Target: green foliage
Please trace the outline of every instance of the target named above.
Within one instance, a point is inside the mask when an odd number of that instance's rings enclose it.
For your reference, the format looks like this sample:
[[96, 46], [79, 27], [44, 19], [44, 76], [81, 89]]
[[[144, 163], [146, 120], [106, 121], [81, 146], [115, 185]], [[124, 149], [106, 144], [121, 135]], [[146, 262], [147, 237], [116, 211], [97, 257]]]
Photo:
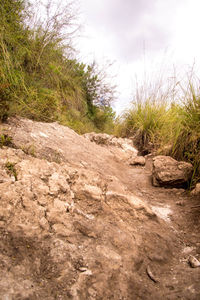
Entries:
[[179, 129], [178, 134], [175, 140], [173, 152], [174, 156], [179, 159], [186, 160], [192, 163], [194, 167], [193, 182], [199, 181], [200, 177], [200, 96], [198, 93], [198, 89], [194, 87], [193, 83], [189, 82], [187, 93], [185, 90], [185, 95], [182, 109], [180, 109], [177, 121], [179, 121]]
[[12, 137], [8, 136], [10, 135], [5, 134], [1, 134], [0, 137], [0, 148], [2, 148], [4, 146], [12, 146], [13, 145], [12, 142]]
[[23, 49], [22, 33], [23, 29], [22, 23], [23, 19], [22, 13], [24, 8], [24, 2], [17, 0], [6, 0], [1, 2], [0, 7], [0, 120], [4, 121], [7, 118], [10, 104], [12, 100], [12, 93], [16, 87], [17, 83], [19, 83], [20, 75], [17, 71], [15, 67], [18, 63], [21, 55], [21, 49]]
[[96, 106], [93, 106], [92, 109], [92, 114], [90, 111], [90, 119], [93, 123], [97, 129], [98, 132], [101, 132], [112, 133], [114, 128], [114, 124], [115, 114], [112, 109], [111, 107], [104, 107], [100, 108]]
[[[56, 120], [71, 127], [81, 133], [91, 129], [96, 130], [103, 130], [109, 126], [113, 127], [113, 119], [108, 116], [107, 108], [110, 109], [110, 103], [96, 103], [96, 99], [103, 99], [102, 94], [106, 100], [108, 93], [108, 88], [104, 90], [104, 96], [102, 90], [106, 85], [95, 68], [78, 62], [76, 58], [71, 58], [75, 55], [71, 45], [71, 40], [74, 30], [73, 22], [75, 17], [72, 7], [72, 3], [68, 3], [61, 6], [52, 5], [51, 1], [47, 1], [43, 8], [44, 14], [37, 18], [37, 14], [34, 15], [32, 7], [24, 0], [4, 0], [0, 5], [0, 121], [5, 121], [8, 116], [16, 114], [36, 120], [49, 122]], [[102, 122], [107, 122], [106, 127]]]
[[159, 131], [162, 130], [163, 126], [165, 126], [166, 118], [166, 107], [164, 104], [160, 103], [157, 104], [148, 100], [146, 102], [142, 103], [137, 102], [134, 106], [134, 109], [127, 112], [126, 123], [127, 134], [132, 134], [137, 131], [138, 132], [141, 139], [142, 145], [143, 146], [144, 146], [149, 143], [147, 142], [152, 142], [157, 139]]
[[19, 100], [15, 107], [14, 108], [16, 113], [20, 114], [22, 116], [30, 118], [37, 121], [47, 121], [45, 122], [53, 121], [57, 119], [58, 108], [59, 104], [58, 95], [57, 97], [56, 91], [47, 89], [41, 89], [43, 88], [36, 90], [37, 89], [31, 87], [27, 89], [28, 94], [26, 98], [19, 99]]
[[[132, 108], [124, 113], [121, 119], [118, 119], [115, 130], [117, 135], [126, 136], [134, 136], [134, 139], [139, 148], [144, 154], [153, 151], [160, 154], [169, 155], [179, 160], [187, 161], [192, 163], [194, 167], [193, 179], [191, 184], [193, 184], [200, 179], [200, 98], [198, 90], [198, 83], [196, 89], [194, 84], [190, 80], [188, 86], [185, 90], [181, 87], [179, 94], [179, 105], [172, 102], [170, 104], [169, 90], [166, 90], [165, 94], [160, 95], [158, 92], [159, 97], [155, 97], [156, 93], [152, 94], [150, 93], [147, 99], [144, 101], [141, 94], [141, 102], [137, 97], [137, 101], [133, 103]], [[164, 99], [169, 99], [168, 102], [162, 100]]]
[[34, 157], [36, 157], [36, 150], [34, 145], [32, 144], [30, 145], [24, 145], [20, 146], [21, 150], [25, 153]]
[[[88, 106], [92, 109], [93, 104], [94, 105], [101, 108], [102, 107], [110, 107], [111, 103], [114, 101], [115, 97], [115, 86], [111, 86], [107, 81], [106, 75], [104, 70], [99, 70], [99, 69], [95, 61], [93, 61], [93, 63], [87, 67], [87, 72], [85, 73], [84, 82], [84, 88], [86, 92], [86, 97]], [[109, 64], [109, 66], [107, 68], [111, 66]]]
[[17, 180], [17, 172], [15, 167], [15, 163], [10, 162], [8, 161], [5, 165], [5, 167], [10, 175], [13, 176], [14, 176], [16, 182]]

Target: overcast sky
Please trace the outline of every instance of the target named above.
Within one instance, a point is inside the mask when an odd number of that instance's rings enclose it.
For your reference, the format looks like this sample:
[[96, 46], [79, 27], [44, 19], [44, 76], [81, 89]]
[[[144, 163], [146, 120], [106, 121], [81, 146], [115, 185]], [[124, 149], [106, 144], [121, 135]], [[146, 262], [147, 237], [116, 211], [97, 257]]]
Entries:
[[114, 62], [113, 72], [117, 74], [116, 81], [118, 88], [118, 100], [115, 105], [115, 109], [119, 112], [128, 106], [134, 92], [134, 86], [136, 76], [140, 81], [144, 75], [144, 71], [148, 73], [162, 71], [167, 73], [172, 65], [179, 66], [193, 65], [194, 59], [198, 65], [200, 58], [200, 41], [199, 36], [200, 20], [199, 16], [200, 8], [200, 0], [80, 0], [81, 21], [83, 25], [81, 36], [77, 45], [80, 51], [80, 56], [85, 62], [89, 62], [94, 59], [101, 65], [107, 60]]

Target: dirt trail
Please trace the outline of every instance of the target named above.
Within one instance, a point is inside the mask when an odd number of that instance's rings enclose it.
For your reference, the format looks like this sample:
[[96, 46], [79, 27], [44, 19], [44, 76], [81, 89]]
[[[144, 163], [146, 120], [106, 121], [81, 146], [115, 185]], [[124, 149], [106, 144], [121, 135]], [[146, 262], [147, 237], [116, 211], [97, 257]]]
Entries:
[[[154, 288], [160, 290], [165, 299], [191, 299], [200, 300], [200, 268], [192, 269], [188, 263], [188, 259], [191, 254], [200, 259], [200, 201], [199, 197], [191, 197], [187, 191], [175, 188], [171, 189], [155, 187], [152, 184], [152, 157], [147, 158], [146, 167], [130, 166], [121, 167], [116, 175], [124, 184], [132, 192], [146, 202], [159, 217], [164, 220], [166, 227], [163, 227], [159, 233], [154, 227], [149, 226], [149, 231], [146, 236], [146, 242], [144, 239], [140, 252], [141, 257], [148, 257], [150, 260], [150, 264], [155, 275], [160, 281], [156, 288], [154, 282], [150, 283]], [[169, 243], [171, 253], [165, 253], [157, 236]], [[149, 296], [142, 296], [138, 299], [151, 299], [151, 288], [148, 287], [146, 291], [150, 292]], [[162, 295], [156, 296], [154, 294], [155, 299], [162, 299]], [[171, 261], [168, 260], [168, 254], [171, 255]], [[144, 269], [140, 272], [144, 274]], [[167, 229], [168, 237], [166, 233]]]
[[[151, 183], [151, 170], [148, 166], [147, 168], [135, 167], [128, 170], [129, 175], [126, 179], [126, 183], [131, 191], [132, 191], [148, 203], [156, 214], [165, 221], [170, 238], [170, 248], [172, 252], [172, 257], [171, 261], [164, 265], [160, 264], [163, 253], [159, 253], [159, 244], [155, 255], [155, 247], [151, 244], [147, 244], [144, 255], [148, 253], [151, 258], [153, 268], [158, 272], [161, 286], [160, 288], [165, 290], [165, 299], [200, 299], [200, 269], [192, 269], [188, 264], [188, 258], [190, 254], [200, 258], [200, 207], [199, 198], [191, 198], [186, 191], [177, 189], [170, 189], [153, 187]], [[149, 227], [149, 234], [155, 236], [157, 233]], [[163, 238], [165, 238], [166, 228], [163, 231]]]
[[[200, 300], [200, 268], [191, 268], [188, 262], [189, 255], [193, 255], [200, 260], [200, 203], [198, 198], [192, 197], [184, 190], [153, 187], [151, 181], [151, 157], [146, 157], [146, 167], [129, 166], [130, 148], [126, 151], [118, 147], [97, 145], [78, 135], [68, 128], [55, 124], [44, 124], [21, 119], [11, 119], [8, 124], [0, 126], [1, 132], [12, 137], [14, 148], [4, 147], [0, 151], [0, 230], [1, 234], [0, 247], [0, 264], [2, 277], [0, 279], [0, 300], [44, 299], [105, 300], [109, 299], [120, 300], [158, 300], [163, 299]], [[14, 165], [17, 175], [17, 181], [10, 169], [5, 167], [8, 162]]]

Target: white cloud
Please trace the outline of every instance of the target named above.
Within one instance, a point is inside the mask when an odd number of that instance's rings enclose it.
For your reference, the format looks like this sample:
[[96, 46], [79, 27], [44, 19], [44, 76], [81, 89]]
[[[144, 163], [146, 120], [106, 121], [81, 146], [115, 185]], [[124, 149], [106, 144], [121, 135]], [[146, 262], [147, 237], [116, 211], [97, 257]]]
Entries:
[[191, 64], [195, 57], [197, 61], [200, 51], [200, 43], [198, 37], [198, 32], [200, 25], [199, 13], [200, 9], [200, 2], [197, 0], [139, 0], [80, 0], [82, 11], [85, 17], [85, 38], [79, 39], [79, 48], [82, 55], [86, 61], [91, 61], [94, 57], [101, 65], [101, 61], [106, 58], [112, 61], [117, 61], [116, 68], [118, 71], [116, 80], [118, 85], [119, 95], [119, 101], [116, 105], [118, 109], [127, 106], [130, 100], [133, 88], [135, 74], [140, 80], [144, 75], [144, 69], [148, 72], [149, 69], [155, 68], [160, 64], [164, 62], [167, 72], [170, 66], [174, 64]]

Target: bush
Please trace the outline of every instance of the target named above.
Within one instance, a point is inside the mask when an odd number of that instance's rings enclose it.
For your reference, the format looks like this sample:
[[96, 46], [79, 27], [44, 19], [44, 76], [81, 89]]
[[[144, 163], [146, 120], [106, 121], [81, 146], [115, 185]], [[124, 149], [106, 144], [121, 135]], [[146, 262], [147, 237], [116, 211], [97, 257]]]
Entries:
[[[74, 57], [74, 52], [71, 41], [74, 33], [78, 27], [74, 26], [74, 21], [76, 17], [73, 8], [73, 1], [62, 4], [54, 5], [52, 1], [40, 2], [37, 13], [34, 6], [29, 6], [27, 1], [23, 0], [7, 0], [1, 1], [0, 8], [0, 121], [5, 121], [8, 116], [17, 114], [29, 118], [40, 121], [53, 121], [57, 120], [71, 127], [81, 133], [91, 129], [94, 130], [110, 130], [113, 125], [113, 119], [106, 108], [110, 109], [110, 102], [112, 98], [113, 91], [104, 81], [94, 64], [88, 66], [77, 61]], [[100, 99], [107, 99], [103, 103], [99, 103]], [[39, 13], [39, 10], [43, 12], [42, 19]]]

